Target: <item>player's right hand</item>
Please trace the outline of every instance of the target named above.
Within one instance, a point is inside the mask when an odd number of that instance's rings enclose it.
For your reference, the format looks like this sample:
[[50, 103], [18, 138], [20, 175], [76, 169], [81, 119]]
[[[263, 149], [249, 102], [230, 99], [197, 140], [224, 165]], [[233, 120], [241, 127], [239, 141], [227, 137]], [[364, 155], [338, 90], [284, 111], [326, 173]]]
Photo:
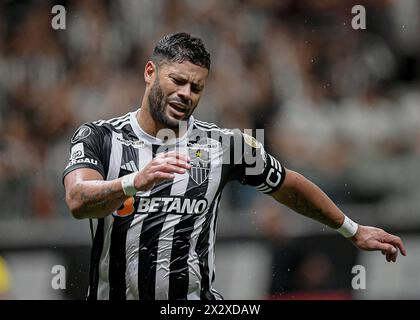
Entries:
[[365, 226], [359, 225], [357, 232], [353, 237], [349, 238], [357, 247], [363, 250], [372, 251], [376, 250], [381, 251], [384, 256], [385, 254], [387, 262], [396, 262], [398, 254], [398, 248], [402, 254], [406, 257], [406, 252], [402, 239], [394, 235], [390, 234], [383, 230], [375, 227]]
[[191, 167], [188, 162], [190, 161], [188, 155], [180, 153], [181, 152], [171, 151], [172, 152], [160, 153], [138, 173], [134, 181], [134, 185], [137, 190], [142, 191], [146, 191], [151, 189], [155, 184], [160, 182], [164, 180], [171, 180], [175, 178], [175, 174], [182, 174], [186, 172], [186, 170], [190, 169]]

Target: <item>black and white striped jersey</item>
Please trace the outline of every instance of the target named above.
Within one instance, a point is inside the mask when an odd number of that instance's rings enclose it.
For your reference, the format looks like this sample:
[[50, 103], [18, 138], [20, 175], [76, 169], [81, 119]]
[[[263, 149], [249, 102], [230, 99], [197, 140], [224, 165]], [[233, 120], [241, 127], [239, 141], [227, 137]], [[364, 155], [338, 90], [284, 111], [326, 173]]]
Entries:
[[285, 177], [285, 170], [276, 159], [267, 153], [259, 142], [237, 130], [222, 129], [215, 125], [197, 120], [190, 116], [185, 134], [178, 138], [158, 138], [145, 133], [138, 124], [135, 111], [107, 121], [102, 120], [82, 125], [72, 137], [69, 162], [62, 176], [78, 168], [90, 168], [99, 172], [105, 180], [112, 180], [142, 169], [159, 153], [176, 150], [189, 153], [191, 168], [185, 174], [176, 174], [173, 180], [163, 181], [146, 192], [139, 192], [128, 200], [116, 211], [102, 219], [94, 219], [94, 237], [91, 255], [90, 280], [88, 299], [182, 299], [203, 300], [222, 299], [221, 295], [212, 287], [215, 277], [215, 263], [214, 250], [218, 208], [223, 188], [228, 181], [237, 180], [267, 194], [276, 191], [281, 185]]

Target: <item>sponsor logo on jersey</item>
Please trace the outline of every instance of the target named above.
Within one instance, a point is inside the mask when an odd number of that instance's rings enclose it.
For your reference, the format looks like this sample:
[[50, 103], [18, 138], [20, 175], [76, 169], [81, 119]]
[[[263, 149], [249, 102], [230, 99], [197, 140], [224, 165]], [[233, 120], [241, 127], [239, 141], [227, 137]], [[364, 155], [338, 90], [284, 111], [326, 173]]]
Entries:
[[195, 143], [188, 142], [187, 145], [188, 148], [193, 149], [211, 149], [218, 148], [220, 144], [218, 143], [207, 143], [203, 144]]
[[195, 199], [180, 197], [140, 197], [138, 202], [137, 213], [152, 213], [159, 212], [177, 214], [198, 214], [202, 213], [207, 209], [208, 203], [206, 199]]
[[78, 143], [72, 147], [69, 160], [77, 159], [85, 157], [84, 148], [83, 143], [81, 142], [79, 143]]
[[66, 169], [73, 165], [83, 163], [89, 163], [94, 165], [98, 165], [98, 161], [94, 159], [89, 158], [85, 157], [87, 158], [75, 159], [71, 159], [68, 164], [67, 163]]
[[85, 125], [83, 125], [77, 130], [71, 139], [71, 142], [74, 143], [86, 138], [91, 134], [91, 128]]
[[144, 148], [145, 144], [145, 142], [141, 140], [127, 140], [120, 137], [117, 137], [117, 141], [118, 141], [127, 146], [131, 146], [135, 148]]

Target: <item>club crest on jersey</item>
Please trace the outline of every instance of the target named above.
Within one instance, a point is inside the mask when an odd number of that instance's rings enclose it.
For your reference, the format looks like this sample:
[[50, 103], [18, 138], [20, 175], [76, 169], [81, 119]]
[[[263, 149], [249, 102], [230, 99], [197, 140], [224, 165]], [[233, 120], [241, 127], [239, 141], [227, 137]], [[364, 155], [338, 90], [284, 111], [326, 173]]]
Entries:
[[188, 171], [191, 178], [199, 185], [203, 183], [208, 177], [210, 170], [210, 155], [208, 149], [202, 148], [198, 146], [193, 147], [189, 147], [188, 152], [189, 150], [190, 162], [191, 167]]

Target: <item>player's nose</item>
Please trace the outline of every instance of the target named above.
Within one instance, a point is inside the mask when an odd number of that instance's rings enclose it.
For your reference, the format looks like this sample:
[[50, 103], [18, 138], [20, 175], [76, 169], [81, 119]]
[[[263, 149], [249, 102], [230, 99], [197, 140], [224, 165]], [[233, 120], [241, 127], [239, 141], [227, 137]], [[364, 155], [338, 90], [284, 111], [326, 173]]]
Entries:
[[190, 106], [191, 106], [192, 99], [191, 94], [191, 87], [189, 83], [179, 87], [177, 94], [178, 96], [185, 105]]

